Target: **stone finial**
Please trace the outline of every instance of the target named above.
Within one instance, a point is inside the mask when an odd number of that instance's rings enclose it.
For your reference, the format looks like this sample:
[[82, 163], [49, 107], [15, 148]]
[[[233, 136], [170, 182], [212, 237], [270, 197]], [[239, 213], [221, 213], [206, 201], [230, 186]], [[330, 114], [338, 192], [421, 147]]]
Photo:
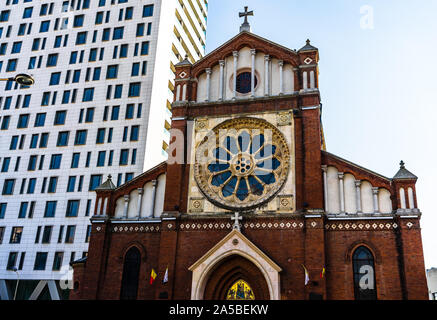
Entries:
[[403, 169], [405, 169], [405, 163], [402, 159], [400, 163], [400, 168]]

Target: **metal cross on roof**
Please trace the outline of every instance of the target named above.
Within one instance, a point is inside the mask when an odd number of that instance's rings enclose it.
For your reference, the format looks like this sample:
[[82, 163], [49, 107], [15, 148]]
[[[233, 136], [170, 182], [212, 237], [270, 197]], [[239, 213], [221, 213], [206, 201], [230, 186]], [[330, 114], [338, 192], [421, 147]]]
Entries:
[[254, 15], [253, 11], [248, 11], [248, 7], [246, 6], [244, 7], [245, 11], [244, 12], [240, 12], [239, 15], [240, 18], [243, 17], [245, 18], [243, 23], [240, 28], [240, 32], [245, 31], [251, 32], [250, 24], [248, 22], [248, 16], [252, 16]]
[[237, 231], [241, 232], [241, 229], [239, 221], [243, 220], [242, 219], [242, 217], [240, 217], [238, 212], [235, 212], [233, 217], [231, 217], [231, 220], [235, 221], [234, 222], [234, 223], [233, 229], [235, 230], [239, 230]]

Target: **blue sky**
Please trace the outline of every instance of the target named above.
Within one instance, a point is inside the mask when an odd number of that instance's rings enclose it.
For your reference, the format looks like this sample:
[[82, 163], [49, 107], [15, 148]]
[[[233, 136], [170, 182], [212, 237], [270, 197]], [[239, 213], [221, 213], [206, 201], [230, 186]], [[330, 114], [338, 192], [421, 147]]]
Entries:
[[[437, 64], [435, 60], [437, 25], [437, 0], [410, 1], [404, 0], [385, 0], [371, 1], [349, 0], [309, 0], [305, 1], [289, 0], [209, 0], [207, 43], [208, 53], [237, 34], [241, 23], [237, 13], [245, 6], [254, 11], [255, 16], [249, 18], [254, 33], [290, 48], [297, 49], [305, 45], [305, 41], [308, 37], [314, 46], [318, 47], [320, 52], [320, 85], [323, 107], [323, 122], [328, 151], [388, 177], [393, 177], [399, 168], [399, 160], [405, 160], [407, 169], [420, 177], [417, 186], [418, 205], [423, 214], [421, 222], [426, 267], [437, 267], [437, 214], [434, 189], [437, 182], [436, 120], [437, 116], [437, 104], [434, 96], [437, 91], [437, 82], [434, 78], [437, 73]], [[359, 10], [364, 6], [370, 6], [373, 11], [373, 29], [362, 29], [361, 24], [364, 15]]]

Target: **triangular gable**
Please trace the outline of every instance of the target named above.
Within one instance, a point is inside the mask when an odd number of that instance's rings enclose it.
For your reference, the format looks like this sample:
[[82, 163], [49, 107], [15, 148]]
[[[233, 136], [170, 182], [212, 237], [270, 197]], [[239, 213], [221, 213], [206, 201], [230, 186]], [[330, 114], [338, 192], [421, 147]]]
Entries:
[[[194, 270], [203, 263], [210, 257], [216, 253], [227, 244], [231, 243], [234, 250], [242, 249], [243, 245], [249, 247], [254, 252], [246, 252], [250, 255], [254, 253], [258, 255], [270, 265], [275, 271], [280, 272], [283, 270], [261, 250], [240, 232], [238, 230], [234, 230], [219, 242], [203, 256], [189, 268], [190, 272]], [[238, 244], [232, 243], [232, 242], [238, 239]]]
[[238, 51], [244, 47], [248, 47], [252, 49], [256, 49], [258, 51], [267, 53], [273, 57], [290, 63], [296, 67], [300, 65], [298, 52], [290, 49], [249, 32], [243, 31], [216, 49], [194, 64], [192, 68], [192, 74], [196, 77], [207, 68], [211, 68], [215, 65], [219, 63], [219, 60], [223, 60], [227, 57], [231, 55], [233, 51]]

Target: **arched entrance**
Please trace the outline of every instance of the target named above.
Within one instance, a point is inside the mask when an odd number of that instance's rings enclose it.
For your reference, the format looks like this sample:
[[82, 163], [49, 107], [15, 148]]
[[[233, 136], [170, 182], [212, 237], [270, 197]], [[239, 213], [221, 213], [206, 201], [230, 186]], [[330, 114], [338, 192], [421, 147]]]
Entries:
[[[256, 266], [250, 261], [239, 255], [233, 255], [221, 261], [215, 269], [211, 271], [209, 278], [205, 287], [204, 298], [206, 300], [225, 300], [229, 299], [230, 289], [235, 291], [233, 295], [232, 299], [239, 300], [250, 300], [250, 294], [246, 291], [251, 290], [251, 294], [255, 300], [269, 300], [270, 298], [269, 289], [264, 276], [257, 266]], [[236, 290], [233, 288], [237, 286]]]
[[280, 300], [280, 273], [282, 269], [238, 230], [233, 230], [191, 266], [189, 270], [193, 272], [192, 277], [191, 300], [216, 299], [225, 299], [228, 291], [237, 281], [241, 280], [245, 281], [252, 290], [257, 300]]
[[121, 300], [137, 300], [138, 288], [139, 277], [141, 254], [137, 247], [133, 247], [126, 253], [125, 257], [123, 271], [121, 288], [120, 297]]

